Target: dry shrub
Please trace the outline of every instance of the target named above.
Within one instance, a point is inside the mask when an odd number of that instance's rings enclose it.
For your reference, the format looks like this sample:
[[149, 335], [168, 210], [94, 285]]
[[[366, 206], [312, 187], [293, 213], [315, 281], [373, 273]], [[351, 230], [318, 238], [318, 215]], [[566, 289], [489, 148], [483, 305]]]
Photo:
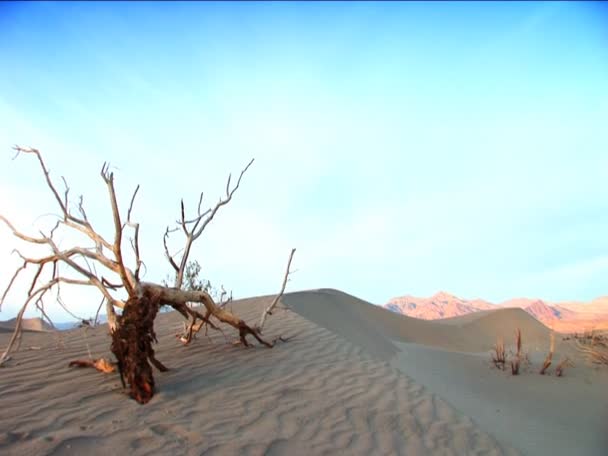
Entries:
[[[608, 343], [607, 345], [608, 338], [595, 335], [590, 339], [593, 345], [589, 346], [582, 345], [578, 340], [585, 340], [589, 336], [589, 332], [582, 336], [575, 336], [580, 349], [586, 353], [596, 363], [608, 365]], [[509, 356], [512, 375], [519, 375], [522, 371], [522, 366], [524, 373], [531, 364], [528, 354], [523, 352], [522, 343], [522, 334], [519, 327], [515, 332], [516, 341], [515, 339], [516, 352], [511, 351]], [[503, 340], [497, 337], [497, 342], [494, 347], [492, 355], [492, 360], [495, 365], [503, 370], [506, 368], [507, 357]], [[555, 333], [552, 331], [550, 335], [550, 347], [549, 352], [544, 361], [540, 373], [541, 375], [545, 375], [552, 363], [555, 350]], [[558, 363], [555, 369], [556, 376], [563, 377], [566, 367], [574, 367], [574, 363], [567, 357]]]
[[604, 345], [596, 344], [586, 345], [578, 343], [578, 348], [581, 353], [582, 352], [586, 359], [592, 363], [597, 364], [604, 365], [608, 366], [608, 348]]
[[521, 335], [521, 330], [518, 328], [516, 331], [516, 342], [517, 352], [514, 360], [511, 361], [511, 369], [512, 375], [518, 375], [520, 368], [522, 351], [521, 353], [522, 346]]
[[576, 342], [577, 349], [581, 352], [588, 361], [594, 364], [604, 365], [608, 365], [608, 336], [596, 333], [593, 329], [590, 331], [586, 331], [581, 335], [575, 334], [574, 338]]
[[550, 336], [550, 350], [547, 356], [544, 361], [543, 365], [540, 371], [540, 375], [544, 375], [551, 364], [554, 351], [554, 346], [555, 340], [553, 331]]
[[567, 367], [574, 367], [574, 363], [568, 358], [566, 358], [563, 360], [557, 365], [555, 370], [556, 376], [561, 377], [563, 376], [564, 370]]
[[497, 338], [497, 342], [494, 346], [494, 352], [492, 355], [492, 360], [495, 366], [503, 371], [505, 369], [506, 359], [506, 354], [505, 349], [504, 342], [502, 338]]

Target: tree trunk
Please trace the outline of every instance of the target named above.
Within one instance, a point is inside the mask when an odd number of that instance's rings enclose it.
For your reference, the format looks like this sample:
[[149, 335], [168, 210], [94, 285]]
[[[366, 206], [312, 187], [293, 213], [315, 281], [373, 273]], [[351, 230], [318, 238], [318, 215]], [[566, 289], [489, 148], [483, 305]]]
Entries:
[[153, 397], [155, 385], [150, 362], [161, 371], [169, 370], [155, 358], [152, 343], [157, 341], [154, 329], [154, 320], [158, 312], [160, 305], [159, 293], [155, 293], [147, 289], [143, 289], [141, 296], [133, 296], [126, 302], [122, 316], [118, 317], [118, 328], [112, 332], [112, 341], [111, 350], [116, 357], [123, 387], [129, 386], [129, 395], [140, 404], [145, 404]]

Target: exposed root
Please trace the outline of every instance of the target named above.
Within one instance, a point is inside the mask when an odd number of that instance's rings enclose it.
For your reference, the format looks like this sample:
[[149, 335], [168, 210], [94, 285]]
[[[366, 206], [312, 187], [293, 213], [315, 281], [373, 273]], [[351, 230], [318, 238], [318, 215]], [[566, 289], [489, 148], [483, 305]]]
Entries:
[[116, 364], [109, 361], [104, 358], [88, 360], [75, 360], [70, 362], [68, 367], [90, 367], [94, 368], [99, 371], [105, 373], [112, 373], [116, 371]]

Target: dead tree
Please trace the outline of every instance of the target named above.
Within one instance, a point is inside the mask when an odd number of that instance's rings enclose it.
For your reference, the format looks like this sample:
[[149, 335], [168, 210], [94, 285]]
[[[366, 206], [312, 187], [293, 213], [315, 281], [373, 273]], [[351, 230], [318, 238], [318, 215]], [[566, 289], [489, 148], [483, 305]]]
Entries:
[[[226, 195], [213, 207], [203, 212], [201, 208], [203, 197], [201, 192], [196, 216], [191, 219], [186, 218], [183, 199], [181, 203], [181, 216], [178, 224], [186, 239], [180, 258], [170, 254], [167, 242], [170, 233], [174, 231], [167, 228], [163, 241], [166, 256], [175, 273], [174, 288], [140, 280], [140, 271], [143, 264], [139, 247], [139, 224], [132, 220], [132, 212], [139, 185], [132, 195], [125, 221], [121, 215], [114, 185], [114, 176], [106, 163], [101, 167], [101, 177], [107, 189], [113, 218], [113, 239], [108, 239], [96, 231], [88, 217], [81, 196], [77, 206], [77, 214], [70, 210], [69, 189], [64, 178], [65, 191], [61, 194], [53, 182], [40, 152], [36, 149], [15, 146], [16, 157], [21, 154], [33, 155], [37, 160], [47, 185], [60, 209], [57, 222], [48, 234], [40, 232], [38, 236], [30, 236], [19, 230], [5, 217], [0, 214], [0, 220], [22, 241], [47, 247], [48, 255], [32, 257], [16, 251], [24, 263], [15, 272], [0, 300], [0, 307], [17, 278], [27, 267], [32, 266], [35, 271], [23, 305], [19, 312], [16, 327], [7, 347], [0, 357], [0, 367], [9, 360], [12, 349], [20, 334], [22, 317], [29, 304], [33, 302], [42, 310], [45, 296], [51, 289], [59, 289], [61, 284], [96, 287], [106, 301], [111, 338], [111, 350], [116, 357], [123, 386], [128, 387], [130, 396], [140, 403], [147, 403], [154, 396], [155, 387], [151, 364], [161, 371], [168, 370], [154, 355], [153, 344], [156, 340], [153, 323], [161, 305], [167, 305], [181, 313], [189, 322], [185, 341], [189, 342], [194, 332], [204, 324], [218, 330], [217, 320], [238, 330], [240, 341], [244, 346], [249, 346], [248, 335], [267, 347], [275, 345], [261, 337], [261, 331], [249, 325], [235, 314], [216, 304], [211, 296], [204, 290], [182, 290], [182, 282], [193, 242], [198, 239], [221, 207], [229, 203], [239, 187], [242, 177], [252, 164], [253, 160], [242, 170], [236, 183], [232, 188], [230, 175], [226, 185]], [[76, 246], [60, 248], [54, 238], [59, 229], [73, 230], [84, 234], [92, 244], [88, 247]], [[132, 231], [131, 245], [135, 258], [134, 269], [126, 266], [123, 254], [123, 243], [127, 227]], [[204, 314], [186, 304], [199, 302], [206, 309]], [[121, 315], [116, 315], [115, 308], [123, 309]]]

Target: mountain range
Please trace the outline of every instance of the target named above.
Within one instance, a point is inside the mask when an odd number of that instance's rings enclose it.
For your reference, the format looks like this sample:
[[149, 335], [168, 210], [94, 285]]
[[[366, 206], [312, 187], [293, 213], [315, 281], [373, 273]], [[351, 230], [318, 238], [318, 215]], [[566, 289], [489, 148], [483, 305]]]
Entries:
[[467, 300], [442, 291], [428, 298], [416, 297], [408, 295], [392, 298], [384, 307], [391, 311], [412, 317], [429, 320], [448, 318], [469, 314], [474, 312], [499, 308], [521, 308], [548, 327], [560, 332], [579, 332], [594, 329], [603, 329], [608, 328], [608, 296], [597, 298], [590, 302], [567, 302], [553, 303], [539, 299], [520, 298], [512, 299], [496, 304], [480, 299]]

